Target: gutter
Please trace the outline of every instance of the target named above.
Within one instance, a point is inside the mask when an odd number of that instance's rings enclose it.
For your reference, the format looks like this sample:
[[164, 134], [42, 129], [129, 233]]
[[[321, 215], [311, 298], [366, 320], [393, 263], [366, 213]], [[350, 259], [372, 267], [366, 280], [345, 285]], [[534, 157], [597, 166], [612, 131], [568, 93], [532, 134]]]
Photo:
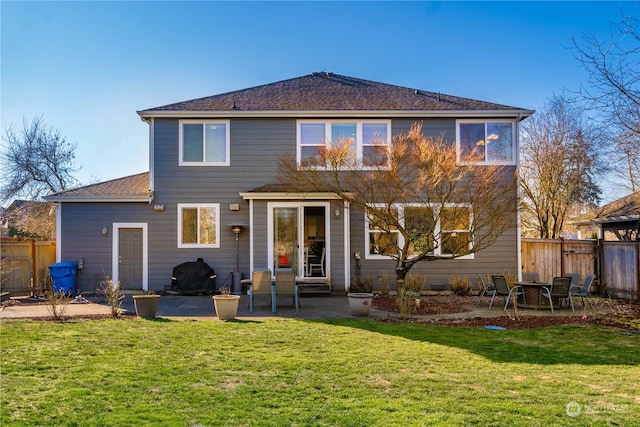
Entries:
[[331, 117], [370, 118], [417, 118], [421, 117], [430, 118], [434, 117], [467, 118], [514, 118], [521, 120], [533, 114], [534, 110], [513, 109], [515, 110], [453, 110], [449, 111], [433, 110], [400, 110], [396, 111], [368, 110], [332, 110], [310, 111], [284, 110], [264, 110], [254, 111], [232, 110], [204, 110], [200, 111], [188, 110], [149, 110], [137, 111], [137, 113], [144, 122], [152, 118], [258, 118], [307, 118], [314, 117], [318, 118]]

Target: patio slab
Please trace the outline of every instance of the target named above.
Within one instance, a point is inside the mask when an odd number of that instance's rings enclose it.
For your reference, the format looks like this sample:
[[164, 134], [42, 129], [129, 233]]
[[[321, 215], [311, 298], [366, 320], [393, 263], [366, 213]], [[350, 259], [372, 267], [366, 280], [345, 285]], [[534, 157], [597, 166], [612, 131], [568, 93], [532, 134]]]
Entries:
[[[294, 307], [292, 297], [279, 296], [277, 303], [277, 313], [272, 313], [268, 296], [256, 296], [254, 300], [254, 310], [250, 314], [248, 304], [248, 296], [243, 295], [239, 305], [237, 319], [246, 320], [289, 318], [311, 319], [344, 318], [352, 317], [346, 295], [338, 294], [325, 295], [306, 295], [300, 298], [302, 306], [297, 313]], [[216, 319], [212, 296], [197, 296], [165, 295], [161, 297], [157, 313], [159, 317], [191, 319]], [[472, 311], [460, 313], [426, 315], [413, 317], [430, 319], [483, 318], [497, 317], [506, 315], [502, 308], [494, 306], [490, 311], [484, 301], [478, 306], [475, 298], [470, 298], [467, 308]], [[19, 304], [17, 305], [7, 305], [0, 307], [0, 319], [32, 318], [34, 319], [51, 317], [48, 306], [36, 304]], [[69, 304], [65, 312], [66, 316], [110, 315], [110, 307], [106, 304], [93, 302], [85, 304]], [[530, 316], [551, 316], [550, 310], [541, 310], [519, 309], [519, 315]], [[122, 309], [129, 313], [135, 313], [132, 295], [127, 295], [123, 302]], [[372, 309], [369, 317], [398, 317], [398, 314]], [[556, 310], [555, 316], [564, 316], [573, 315], [570, 309]]]

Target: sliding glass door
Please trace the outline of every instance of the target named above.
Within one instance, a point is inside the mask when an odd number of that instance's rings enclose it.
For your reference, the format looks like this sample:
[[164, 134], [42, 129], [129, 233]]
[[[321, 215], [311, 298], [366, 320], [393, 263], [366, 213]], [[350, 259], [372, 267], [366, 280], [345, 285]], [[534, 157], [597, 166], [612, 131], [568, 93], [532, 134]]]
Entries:
[[329, 203], [308, 203], [296, 204], [280, 202], [270, 203], [270, 227], [269, 232], [270, 252], [269, 257], [273, 271], [280, 269], [291, 269], [297, 276], [308, 277], [328, 277], [328, 229], [329, 225], [327, 213], [329, 208]]

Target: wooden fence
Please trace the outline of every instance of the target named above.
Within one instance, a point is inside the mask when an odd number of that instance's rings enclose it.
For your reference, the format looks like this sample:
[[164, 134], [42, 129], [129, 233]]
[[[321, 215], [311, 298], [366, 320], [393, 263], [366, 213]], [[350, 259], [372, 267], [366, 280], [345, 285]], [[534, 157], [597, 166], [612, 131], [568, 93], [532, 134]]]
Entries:
[[10, 292], [11, 296], [25, 296], [37, 294], [42, 294], [40, 279], [42, 272], [48, 275], [48, 266], [56, 262], [56, 241], [41, 241], [32, 239], [18, 240], [3, 238], [0, 243], [1, 251], [0, 292]]
[[522, 239], [521, 250], [522, 272], [538, 272], [541, 281], [550, 281], [554, 277], [563, 275], [567, 273], [580, 273], [583, 279], [590, 274], [595, 274], [597, 279], [592, 290], [596, 293], [604, 293], [616, 298], [640, 298], [640, 242], [634, 242], [579, 240]]

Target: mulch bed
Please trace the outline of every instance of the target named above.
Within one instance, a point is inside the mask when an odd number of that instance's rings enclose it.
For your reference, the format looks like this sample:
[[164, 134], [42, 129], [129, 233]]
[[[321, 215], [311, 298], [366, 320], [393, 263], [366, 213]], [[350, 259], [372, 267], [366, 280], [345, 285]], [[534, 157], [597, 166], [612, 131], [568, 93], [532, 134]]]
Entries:
[[[464, 297], [453, 295], [445, 296], [424, 296], [420, 298], [420, 304], [415, 310], [414, 315], [438, 315], [461, 314], [457, 319], [445, 319], [441, 318], [429, 319], [414, 317], [407, 319], [401, 319], [395, 316], [380, 319], [380, 321], [395, 322], [423, 323], [450, 326], [476, 327], [497, 326], [509, 329], [528, 329], [559, 325], [598, 325], [630, 330], [640, 331], [640, 301], [617, 300], [607, 304], [605, 311], [601, 309], [591, 314], [587, 310], [587, 315], [561, 316], [534, 316], [523, 314], [522, 309], [518, 314], [517, 318], [506, 315], [497, 317], [472, 317], [468, 314], [471, 310], [468, 306], [476, 304], [476, 297]], [[373, 300], [372, 307], [378, 310], [398, 314], [399, 310], [394, 296], [385, 297], [377, 296]], [[578, 307], [577, 312], [581, 312]]]

